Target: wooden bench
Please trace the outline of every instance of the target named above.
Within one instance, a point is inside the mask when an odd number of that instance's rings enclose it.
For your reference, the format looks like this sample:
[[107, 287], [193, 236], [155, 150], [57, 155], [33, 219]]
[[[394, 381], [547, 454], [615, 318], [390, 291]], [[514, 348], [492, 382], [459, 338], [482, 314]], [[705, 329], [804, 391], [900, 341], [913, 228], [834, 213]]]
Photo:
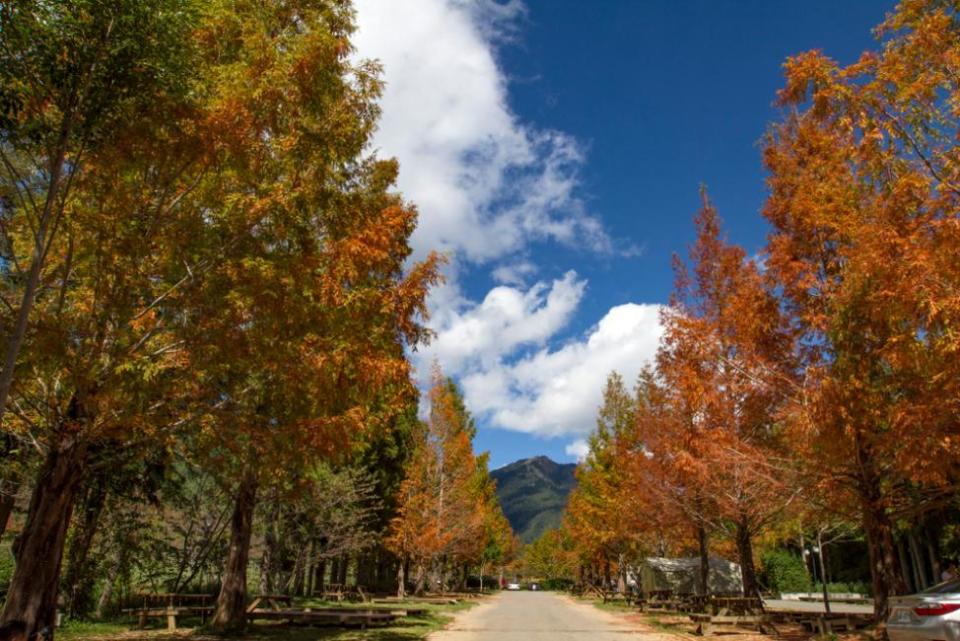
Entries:
[[744, 597], [710, 597], [707, 602], [711, 613], [716, 615], [737, 614], [747, 615], [764, 613], [764, 606], [762, 600], [757, 597]]
[[144, 629], [149, 619], [154, 618], [162, 618], [166, 617], [168, 630], [175, 630], [177, 627], [177, 618], [185, 616], [200, 615], [203, 622], [205, 622], [207, 615], [212, 614], [214, 608], [211, 606], [195, 606], [191, 607], [178, 606], [174, 607], [142, 608], [125, 609], [124, 612], [136, 614], [138, 619], [138, 629]]
[[376, 604], [385, 604], [406, 602], [439, 605], [454, 605], [458, 603], [458, 600], [454, 598], [428, 597], [423, 597], [409, 596], [399, 600], [395, 597], [389, 597], [374, 599], [371, 601]]
[[696, 633], [703, 636], [711, 636], [719, 628], [729, 632], [737, 632], [741, 630], [745, 633], [749, 631], [758, 631], [763, 634], [766, 629], [770, 627], [764, 615], [724, 615], [702, 614], [691, 614], [689, 619], [696, 624]]
[[633, 604], [636, 600], [636, 596], [628, 591], [623, 593], [615, 591], [602, 591], [602, 597], [603, 603], [616, 602], [622, 601], [629, 605]]
[[313, 607], [305, 609], [314, 612], [323, 612], [352, 614], [356, 613], [361, 614], [372, 614], [385, 613], [392, 614], [399, 617], [416, 617], [425, 615], [430, 611], [426, 608], [408, 607], [404, 606], [400, 607], [389, 607], [363, 606], [358, 608], [342, 607]]
[[797, 622], [811, 632], [823, 635], [828, 635], [840, 631], [846, 631], [851, 632], [869, 626], [872, 622], [872, 616], [851, 614], [834, 613], [830, 614], [822, 613], [805, 613], [795, 618]]
[[366, 612], [362, 610], [355, 611], [347, 609], [336, 611], [330, 611], [307, 609], [301, 610], [259, 610], [247, 613], [248, 620], [280, 620], [295, 623], [324, 626], [358, 627], [363, 630], [372, 625], [385, 625], [395, 621], [400, 616], [390, 612]]

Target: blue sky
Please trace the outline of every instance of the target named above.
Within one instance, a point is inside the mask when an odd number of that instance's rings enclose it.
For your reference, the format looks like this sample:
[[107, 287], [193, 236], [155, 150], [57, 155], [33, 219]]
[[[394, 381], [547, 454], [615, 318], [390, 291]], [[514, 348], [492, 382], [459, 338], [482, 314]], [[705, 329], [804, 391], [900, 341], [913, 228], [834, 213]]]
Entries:
[[433, 358], [460, 382], [480, 426], [476, 447], [490, 451], [492, 467], [541, 453], [561, 461], [573, 461], [592, 425], [603, 382], [611, 368], [631, 378], [654, 353], [659, 335], [658, 306], [666, 302], [672, 285], [670, 258], [689, 244], [700, 184], [706, 185], [727, 225], [728, 235], [754, 253], [762, 247], [766, 231], [760, 212], [765, 193], [758, 141], [777, 114], [772, 104], [782, 81], [782, 64], [788, 55], [817, 47], [844, 64], [876, 45], [871, 33], [893, 3], [861, 0], [788, 2], [713, 0], [513, 0], [358, 0], [357, 57], [379, 59], [387, 85], [375, 151], [401, 160], [400, 189], [420, 209], [420, 225], [413, 242], [419, 256], [434, 248], [450, 255], [447, 284], [431, 296], [436, 341], [413, 355], [423, 378]]

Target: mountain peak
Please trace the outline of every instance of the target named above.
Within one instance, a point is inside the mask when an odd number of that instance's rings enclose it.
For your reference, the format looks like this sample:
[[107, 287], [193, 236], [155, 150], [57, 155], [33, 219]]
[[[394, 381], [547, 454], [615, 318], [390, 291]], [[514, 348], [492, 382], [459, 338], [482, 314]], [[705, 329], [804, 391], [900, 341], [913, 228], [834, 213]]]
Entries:
[[491, 472], [491, 476], [497, 481], [497, 492], [502, 508], [514, 531], [524, 543], [532, 542], [547, 529], [558, 526], [570, 492], [575, 485], [574, 471], [577, 465], [558, 463], [543, 455], [516, 461]]

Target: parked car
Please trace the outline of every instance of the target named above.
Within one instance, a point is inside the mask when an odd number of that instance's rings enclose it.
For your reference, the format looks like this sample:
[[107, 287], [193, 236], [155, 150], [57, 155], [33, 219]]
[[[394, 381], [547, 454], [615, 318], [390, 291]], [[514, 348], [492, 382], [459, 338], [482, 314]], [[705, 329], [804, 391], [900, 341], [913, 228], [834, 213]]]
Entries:
[[537, 591], [540, 589], [539, 584], [534, 582], [529, 584], [529, 590], [533, 591]]
[[913, 595], [891, 598], [891, 609], [887, 621], [887, 632], [891, 641], [960, 641], [960, 580], [950, 580]]
[[508, 583], [506, 589], [512, 591], [519, 591], [521, 588], [520, 584], [515, 582], [513, 583]]

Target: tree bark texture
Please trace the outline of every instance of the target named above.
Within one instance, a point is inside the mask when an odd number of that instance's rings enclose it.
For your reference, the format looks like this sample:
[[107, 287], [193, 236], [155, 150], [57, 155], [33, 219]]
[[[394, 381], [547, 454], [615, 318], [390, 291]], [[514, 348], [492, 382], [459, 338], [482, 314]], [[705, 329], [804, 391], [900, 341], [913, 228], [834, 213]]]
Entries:
[[52, 635], [56, 618], [57, 598], [63, 554], [68, 526], [71, 519], [75, 497], [82, 483], [88, 458], [86, 444], [71, 436], [65, 436], [52, 446], [41, 468], [31, 499], [24, 528], [14, 545], [17, 562], [9, 588], [0, 623], [18, 620], [25, 624], [30, 635], [46, 631]]
[[885, 621], [889, 612], [889, 596], [903, 594], [906, 588], [903, 577], [898, 569], [898, 562], [892, 524], [889, 516], [879, 499], [879, 491], [863, 496], [863, 525], [869, 551], [874, 599], [874, 613], [876, 621]]
[[700, 523], [697, 528], [698, 552], [699, 552], [700, 566], [699, 586], [701, 596], [710, 594], [709, 583], [709, 574], [710, 570], [709, 561], [708, 535], [704, 524]]
[[224, 632], [242, 632], [246, 626], [247, 571], [258, 482], [255, 475], [249, 473], [241, 480], [235, 500], [235, 506], [231, 521], [231, 538], [221, 587], [212, 623], [215, 628]]
[[755, 596], [759, 595], [759, 585], [757, 579], [753, 556], [752, 540], [750, 531], [744, 520], [746, 519], [741, 519], [736, 528], [736, 541], [741, 569], [743, 592], [745, 596]]

